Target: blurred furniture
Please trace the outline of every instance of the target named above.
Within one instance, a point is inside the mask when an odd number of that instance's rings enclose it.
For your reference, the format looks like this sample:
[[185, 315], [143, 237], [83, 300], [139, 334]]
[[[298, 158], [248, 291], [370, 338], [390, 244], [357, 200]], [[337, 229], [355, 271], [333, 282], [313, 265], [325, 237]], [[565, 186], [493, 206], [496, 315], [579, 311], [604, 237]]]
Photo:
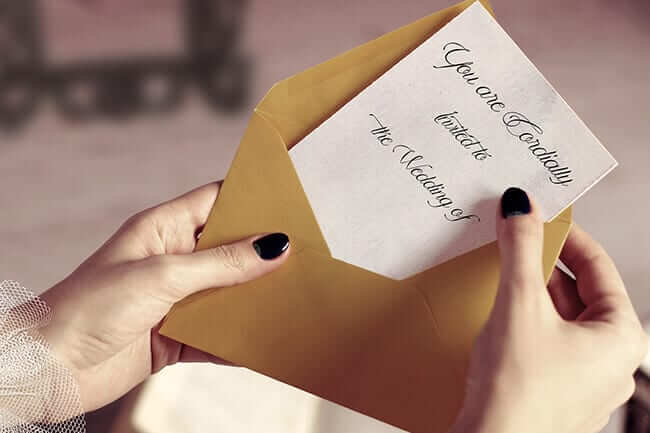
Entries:
[[[239, 38], [246, 1], [220, 0], [177, 0], [174, 8], [167, 8], [179, 22], [181, 52], [166, 53], [140, 53], [136, 56], [122, 53], [116, 56], [84, 55], [72, 61], [63, 62], [53, 58], [50, 45], [57, 35], [48, 34], [50, 19], [65, 21], [70, 18], [62, 11], [77, 10], [84, 19], [102, 19], [102, 12], [94, 13], [91, 6], [68, 0], [49, 2], [45, 0], [0, 0], [0, 128], [8, 130], [20, 128], [33, 117], [43, 99], [48, 96], [52, 98], [59, 112], [69, 119], [88, 120], [106, 116], [123, 118], [141, 113], [169, 111], [179, 106], [189, 85], [194, 85], [210, 107], [218, 111], [232, 111], [241, 108], [245, 101], [249, 84], [250, 61], [240, 51]], [[144, 32], [138, 32], [135, 37], [143, 39], [156, 38]], [[81, 34], [76, 37], [82, 39], [90, 35]], [[122, 51], [129, 52], [128, 42]]]

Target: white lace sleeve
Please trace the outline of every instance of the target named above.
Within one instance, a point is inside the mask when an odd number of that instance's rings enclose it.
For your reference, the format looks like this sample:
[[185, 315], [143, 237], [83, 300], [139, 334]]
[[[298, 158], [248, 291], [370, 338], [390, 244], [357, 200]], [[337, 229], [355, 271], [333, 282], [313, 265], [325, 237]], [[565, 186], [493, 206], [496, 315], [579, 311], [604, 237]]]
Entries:
[[38, 329], [49, 320], [51, 311], [46, 304], [31, 292], [14, 281], [3, 281], [0, 285], [0, 433], [85, 433], [85, 423], [77, 385], [72, 375], [56, 358]]

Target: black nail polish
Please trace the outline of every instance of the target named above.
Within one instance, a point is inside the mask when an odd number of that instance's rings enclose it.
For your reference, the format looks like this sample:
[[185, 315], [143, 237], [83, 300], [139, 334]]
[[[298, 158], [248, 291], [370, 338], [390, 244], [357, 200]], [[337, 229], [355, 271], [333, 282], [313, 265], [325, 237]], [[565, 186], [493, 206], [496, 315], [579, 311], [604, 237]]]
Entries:
[[509, 187], [504, 193], [501, 200], [501, 209], [503, 218], [507, 218], [511, 216], [527, 214], [531, 212], [531, 207], [529, 199], [525, 191], [516, 187]]
[[287, 235], [283, 233], [273, 233], [258, 239], [253, 242], [253, 246], [258, 255], [265, 260], [270, 260], [279, 257], [289, 246], [289, 239]]

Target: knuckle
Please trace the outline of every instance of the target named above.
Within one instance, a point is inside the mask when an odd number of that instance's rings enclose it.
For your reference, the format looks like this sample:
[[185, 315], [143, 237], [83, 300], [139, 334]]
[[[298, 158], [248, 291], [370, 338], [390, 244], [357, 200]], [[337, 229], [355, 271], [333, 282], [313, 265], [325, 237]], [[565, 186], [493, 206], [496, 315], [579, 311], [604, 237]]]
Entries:
[[539, 288], [532, 283], [530, 276], [529, 276], [522, 272], [513, 272], [508, 276], [507, 281], [503, 281], [502, 285], [507, 288], [513, 293], [528, 293]]
[[130, 217], [127, 219], [126, 224], [129, 225], [136, 225], [140, 223], [144, 220], [148, 220], [150, 216], [150, 212], [148, 210], [144, 210], [134, 214]]
[[178, 288], [178, 280], [179, 272], [176, 261], [173, 256], [167, 255], [158, 255], [150, 257], [150, 262], [153, 268], [152, 275], [155, 275], [158, 285], [171, 289]]
[[600, 268], [610, 262], [611, 260], [603, 246], [594, 240], [593, 244], [589, 246], [589, 251], [581, 254], [574, 253], [572, 259], [574, 263], [574, 268], [579, 269], [593, 268], [595, 269]]
[[240, 249], [233, 245], [220, 245], [211, 250], [215, 258], [220, 265], [230, 270], [233, 270], [239, 272], [243, 272], [246, 268], [246, 263], [245, 256]]
[[578, 259], [576, 266], [578, 268], [583, 268], [589, 266], [595, 268], [600, 268], [607, 256], [604, 250], [600, 249], [594, 249], [588, 254]]
[[137, 230], [143, 227], [147, 227], [152, 225], [154, 221], [153, 209], [148, 209], [139, 212], [135, 214], [128, 218], [124, 224], [126, 228]]
[[547, 308], [542, 286], [538, 286], [528, 281], [514, 277], [515, 278], [501, 284], [498, 290], [507, 298], [506, 303], [507, 307], [505, 313], [508, 319], [518, 326], [522, 326], [526, 323], [536, 323], [541, 326], [542, 322], [547, 316]]
[[533, 246], [539, 245], [540, 251], [543, 237], [543, 226], [531, 223], [527, 221], [517, 221], [510, 224], [506, 224], [501, 234], [501, 240], [505, 242], [509, 249], [519, 250], [520, 249], [527, 249]]
[[503, 270], [500, 279], [500, 285], [507, 289], [514, 295], [535, 295], [533, 296], [527, 296], [524, 298], [538, 302], [542, 295], [546, 295], [545, 285], [541, 265], [532, 259], [520, 257], [516, 263], [511, 264], [509, 268]]

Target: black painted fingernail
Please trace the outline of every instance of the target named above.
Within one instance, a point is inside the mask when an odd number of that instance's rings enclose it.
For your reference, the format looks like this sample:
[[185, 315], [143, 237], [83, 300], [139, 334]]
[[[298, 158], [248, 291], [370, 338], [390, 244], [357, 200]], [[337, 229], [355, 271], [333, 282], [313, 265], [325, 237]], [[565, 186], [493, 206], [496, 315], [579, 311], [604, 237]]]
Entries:
[[258, 255], [265, 260], [270, 260], [279, 257], [289, 246], [289, 239], [287, 235], [283, 233], [273, 233], [258, 239], [253, 242], [253, 246]]
[[509, 187], [504, 193], [501, 200], [501, 209], [503, 218], [507, 218], [511, 216], [527, 214], [531, 212], [531, 207], [529, 199], [525, 191], [516, 187]]

